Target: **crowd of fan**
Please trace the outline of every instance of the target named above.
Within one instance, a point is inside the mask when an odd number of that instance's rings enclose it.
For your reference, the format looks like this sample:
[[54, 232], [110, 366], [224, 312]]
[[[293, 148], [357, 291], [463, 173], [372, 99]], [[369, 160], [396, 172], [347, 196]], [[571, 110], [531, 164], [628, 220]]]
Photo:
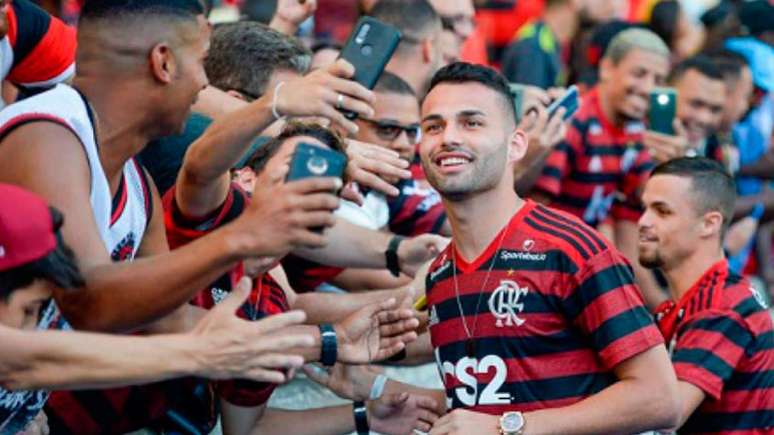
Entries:
[[[429, 433], [434, 434], [637, 433], [646, 432], [774, 434], [774, 339], [768, 307], [774, 290], [774, 5], [771, 1], [570, 0], [498, 1], [450, 0], [301, 0], [206, 2], [195, 0], [100, 0], [41, 2], [48, 12], [28, 0], [4, 0], [0, 21], [3, 109], [0, 113], [0, 384], [0, 434], [212, 433], [218, 423], [223, 434]], [[501, 369], [486, 356], [464, 369], [464, 360], [482, 356], [484, 343], [471, 344], [480, 316], [520, 324], [520, 314], [553, 332], [557, 325], [519, 304], [518, 287], [477, 315], [464, 314], [482, 301], [461, 304], [456, 276], [446, 270], [450, 254], [454, 273], [479, 270], [485, 278], [465, 281], [473, 293], [484, 292], [491, 273], [516, 274], [552, 270], [564, 277], [538, 290], [560, 296], [540, 299], [570, 338], [535, 331], [501, 339], [529, 341], [530, 352], [507, 350], [507, 386], [518, 393], [484, 402]], [[344, 41], [362, 13], [398, 28], [402, 40], [372, 90], [352, 81], [354, 66], [338, 57]], [[277, 387], [299, 376], [310, 378], [355, 404], [289, 411], [266, 406]], [[346, 155], [345, 177], [284, 181], [296, 148], [302, 142]], [[387, 379], [383, 366], [411, 367], [437, 361], [443, 392]], [[676, 90], [676, 110], [670, 134], [649, 129], [650, 94], [664, 86]], [[570, 116], [548, 109], [573, 84], [580, 90], [580, 108]], [[711, 267], [679, 261], [719, 242], [725, 259]], [[460, 205], [506, 182], [508, 191], [477, 204], [482, 221], [463, 215]], [[483, 152], [496, 122], [505, 125], [502, 153], [486, 157]], [[592, 352], [569, 363], [536, 359], [549, 355], [589, 348]], [[685, 305], [680, 285], [710, 292], [707, 301]], [[477, 416], [515, 417], [524, 418], [517, 432]], [[460, 363], [450, 363], [447, 337], [458, 329]], [[459, 317], [439, 294], [453, 280]], [[668, 215], [691, 215], [701, 210], [701, 227], [669, 220]], [[467, 103], [506, 113], [505, 122], [483, 109], [444, 112]], [[448, 181], [468, 164], [479, 172], [465, 183]], [[501, 197], [523, 206], [524, 231]], [[546, 233], [570, 242], [552, 250], [540, 245]], [[664, 177], [690, 177], [691, 184], [658, 185]], [[516, 242], [506, 237], [510, 228], [532, 237]], [[539, 411], [565, 407], [565, 421]], [[495, 266], [509, 254], [517, 266]], [[669, 193], [689, 209], [674, 209]], [[518, 398], [522, 388], [542, 392]], [[647, 243], [662, 243], [656, 255]]]

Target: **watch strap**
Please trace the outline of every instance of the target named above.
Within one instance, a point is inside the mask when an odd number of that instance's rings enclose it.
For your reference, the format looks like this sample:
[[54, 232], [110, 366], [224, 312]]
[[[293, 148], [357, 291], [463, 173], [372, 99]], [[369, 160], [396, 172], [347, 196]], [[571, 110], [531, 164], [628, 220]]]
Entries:
[[324, 366], [329, 367], [333, 366], [337, 360], [337, 338], [335, 330], [331, 324], [320, 324], [319, 327], [321, 338], [321, 354], [320, 361]]
[[387, 268], [393, 276], [398, 277], [401, 272], [398, 255], [397, 251], [400, 244], [405, 238], [401, 236], [395, 235], [389, 242], [387, 250], [385, 252], [386, 266]]
[[359, 435], [369, 435], [370, 429], [367, 418], [367, 409], [365, 403], [361, 401], [354, 401], [353, 404], [353, 413], [355, 425], [356, 433]]

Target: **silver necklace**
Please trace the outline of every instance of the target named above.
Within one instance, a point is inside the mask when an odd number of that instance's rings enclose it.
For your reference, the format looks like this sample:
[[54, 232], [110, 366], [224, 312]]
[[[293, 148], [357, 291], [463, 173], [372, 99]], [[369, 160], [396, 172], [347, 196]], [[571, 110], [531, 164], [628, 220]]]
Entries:
[[467, 337], [465, 344], [466, 353], [468, 357], [473, 358], [476, 353], [476, 348], [473, 336], [477, 328], [479, 316], [477, 316], [482, 298], [492, 270], [507, 233], [509, 229], [509, 225], [504, 228], [498, 244], [497, 248], [493, 254], [484, 282], [480, 290], [474, 314], [476, 315], [473, 325], [472, 330], [468, 328], [465, 318], [465, 314], [461, 303], [456, 270], [457, 266], [456, 255], [456, 249], [452, 248], [452, 266], [454, 287], [456, 300], [463, 327]]

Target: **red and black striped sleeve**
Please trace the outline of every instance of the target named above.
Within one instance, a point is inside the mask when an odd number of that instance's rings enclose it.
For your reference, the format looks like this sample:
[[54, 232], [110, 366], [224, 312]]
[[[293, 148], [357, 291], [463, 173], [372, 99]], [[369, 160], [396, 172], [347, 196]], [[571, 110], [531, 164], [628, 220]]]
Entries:
[[73, 75], [75, 70], [76, 30], [55, 17], [51, 16], [41, 8], [27, 0], [13, 0], [7, 12], [9, 29], [8, 34], [13, 51], [13, 63], [7, 79], [16, 84], [31, 87], [41, 87], [50, 86], [65, 81]]
[[575, 160], [576, 153], [582, 149], [583, 139], [582, 134], [578, 129], [576, 125], [572, 124], [569, 127], [564, 141], [560, 142], [549, 155], [546, 160], [542, 173], [534, 185], [534, 189], [553, 197], [557, 197], [561, 192], [562, 181], [570, 174], [572, 165]]
[[632, 270], [628, 262], [620, 253], [609, 247], [586, 261], [570, 280], [569, 293], [563, 300], [564, 309], [575, 326], [588, 337], [590, 343], [607, 369], [611, 369], [625, 360], [662, 343], [663, 339], [652, 318], [645, 307], [640, 291], [635, 284]]
[[679, 330], [672, 358], [673, 363], [678, 379], [694, 385], [716, 400], [720, 399], [724, 384], [730, 379], [736, 367], [745, 354], [745, 350], [754, 339], [752, 334], [743, 319], [733, 311], [721, 312], [717, 310], [707, 310], [699, 313], [693, 318], [684, 323]]
[[174, 249], [201, 237], [210, 232], [236, 219], [243, 211], [249, 201], [247, 194], [236, 185], [232, 184], [227, 197], [221, 205], [206, 216], [200, 217], [185, 216], [180, 210], [176, 202], [174, 186], [165, 193], [162, 199], [164, 211], [164, 220], [170, 248]]

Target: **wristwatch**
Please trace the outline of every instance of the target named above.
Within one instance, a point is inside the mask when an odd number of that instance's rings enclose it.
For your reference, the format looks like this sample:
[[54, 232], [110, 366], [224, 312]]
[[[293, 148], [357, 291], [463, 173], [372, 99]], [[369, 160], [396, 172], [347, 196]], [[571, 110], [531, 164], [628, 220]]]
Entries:
[[500, 421], [500, 435], [519, 435], [523, 434], [525, 422], [522, 412], [506, 412], [501, 416]]

